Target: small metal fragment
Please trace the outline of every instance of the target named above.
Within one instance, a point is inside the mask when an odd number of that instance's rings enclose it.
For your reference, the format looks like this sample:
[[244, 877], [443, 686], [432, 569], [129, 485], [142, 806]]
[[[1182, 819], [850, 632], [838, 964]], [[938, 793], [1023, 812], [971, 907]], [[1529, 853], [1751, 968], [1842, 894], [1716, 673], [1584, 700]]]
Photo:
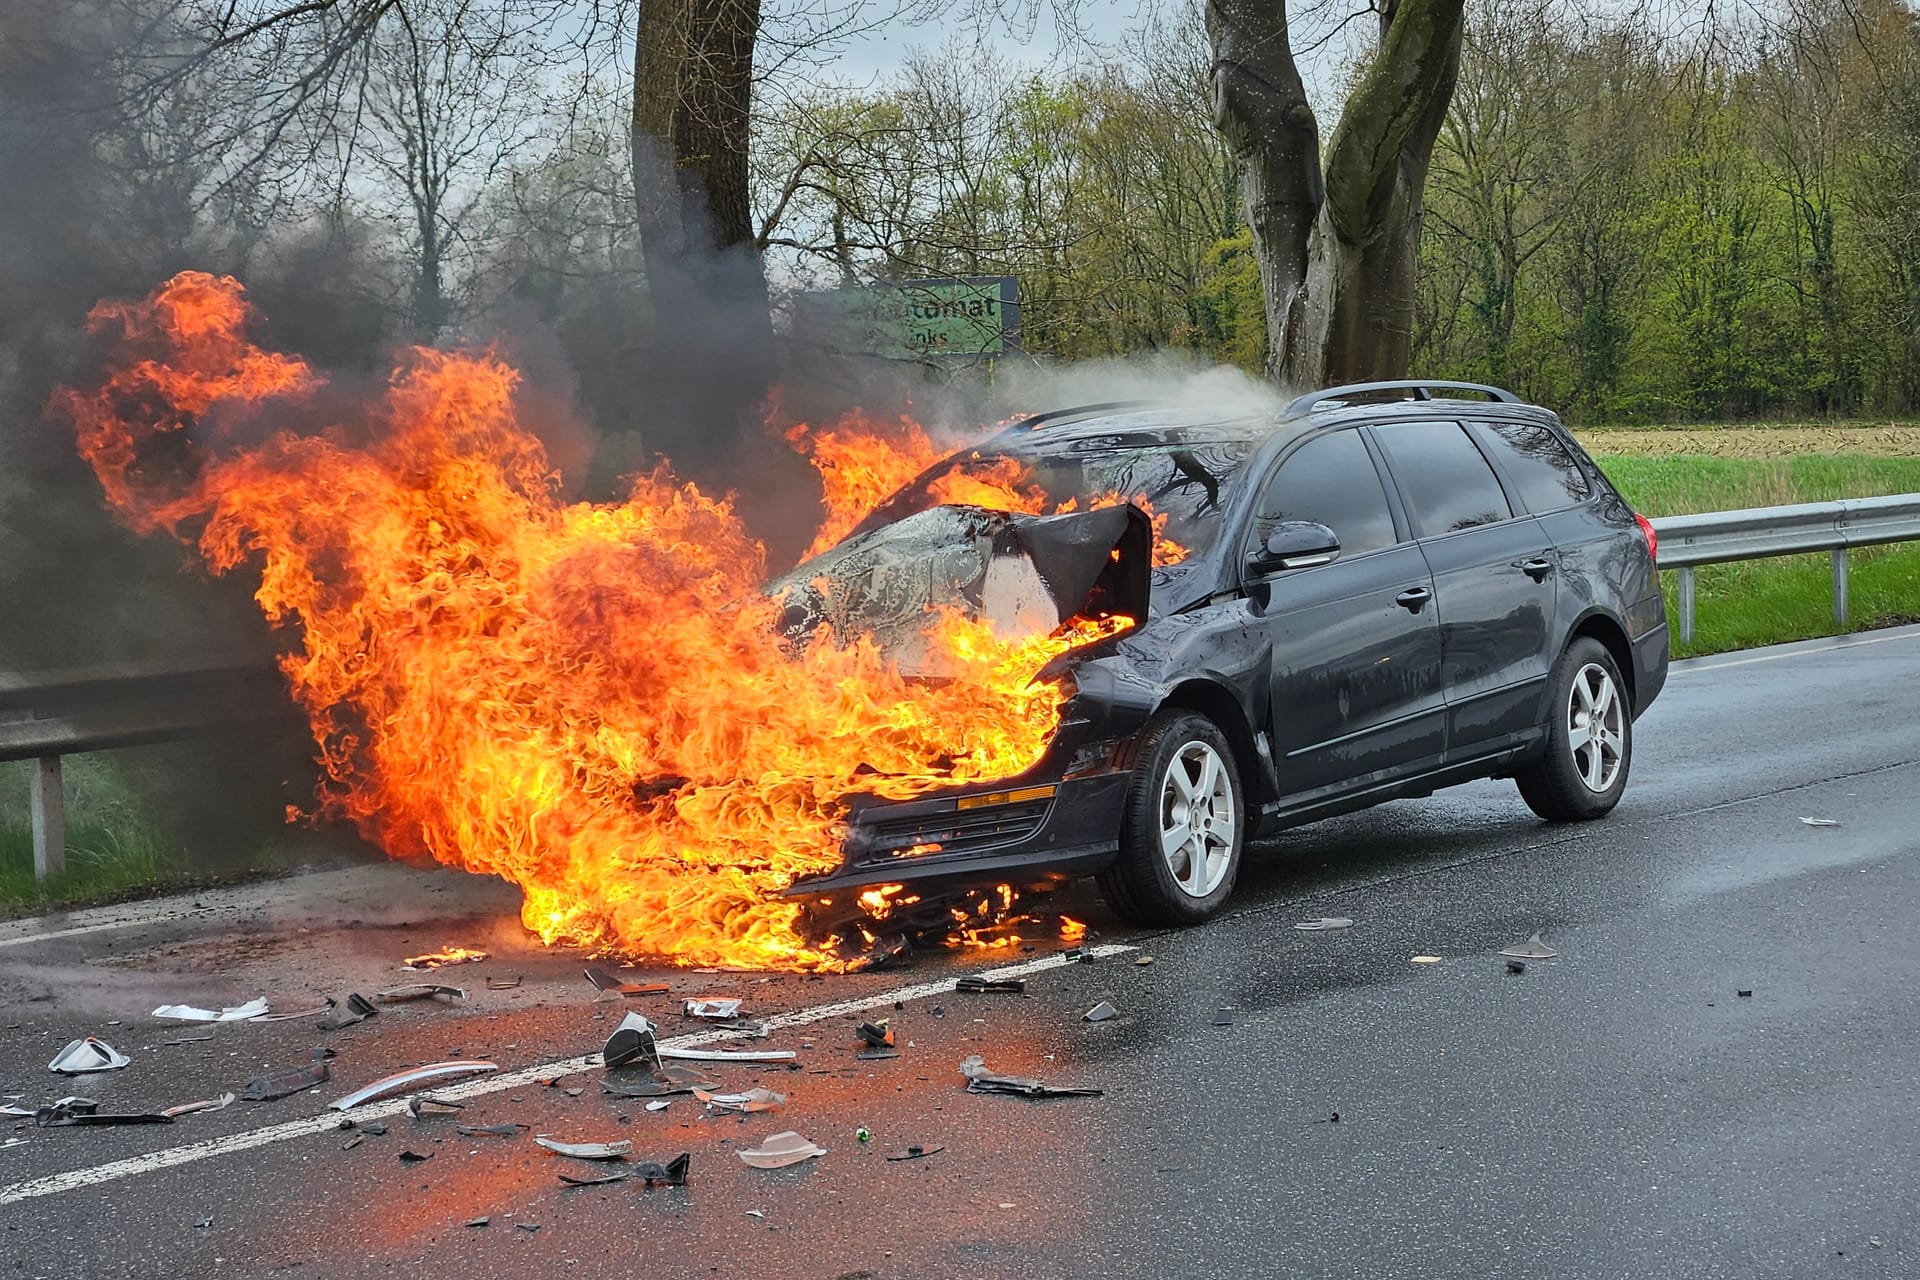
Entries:
[[968, 1080], [967, 1092], [985, 1094], [1007, 1094], [1032, 1098], [1065, 1097], [1092, 1097], [1103, 1096], [1103, 1090], [1097, 1089], [1049, 1085], [1035, 1079], [996, 1075], [987, 1070], [981, 1055], [971, 1055], [962, 1062], [959, 1069]]
[[1109, 1002], [1102, 1001], [1082, 1016], [1084, 1021], [1095, 1023], [1116, 1019], [1121, 1016], [1119, 1010]]
[[470, 1228], [485, 1227], [490, 1224], [490, 1215], [483, 1215], [467, 1220], [463, 1225]]
[[724, 999], [690, 999], [683, 1002], [683, 1017], [713, 1020], [726, 1020], [738, 1017], [743, 1001], [736, 998]]
[[351, 1150], [365, 1141], [365, 1135], [361, 1134], [355, 1134], [342, 1144], [342, 1150]]

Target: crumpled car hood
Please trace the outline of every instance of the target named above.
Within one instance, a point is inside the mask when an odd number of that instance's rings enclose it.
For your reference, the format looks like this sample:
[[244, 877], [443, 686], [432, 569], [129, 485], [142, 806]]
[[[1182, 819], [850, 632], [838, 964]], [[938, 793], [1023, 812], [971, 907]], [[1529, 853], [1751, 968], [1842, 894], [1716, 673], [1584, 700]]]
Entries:
[[971, 506], [937, 506], [851, 537], [770, 583], [766, 591], [786, 604], [782, 630], [792, 644], [802, 644], [824, 623], [838, 635], [869, 634], [911, 674], [938, 675], [925, 642], [929, 611], [950, 607], [990, 622], [998, 635], [1008, 638], [1047, 633], [1072, 618], [1120, 614], [1145, 620], [1151, 588], [1152, 526], [1146, 515], [1128, 504], [1053, 516], [1018, 515]]

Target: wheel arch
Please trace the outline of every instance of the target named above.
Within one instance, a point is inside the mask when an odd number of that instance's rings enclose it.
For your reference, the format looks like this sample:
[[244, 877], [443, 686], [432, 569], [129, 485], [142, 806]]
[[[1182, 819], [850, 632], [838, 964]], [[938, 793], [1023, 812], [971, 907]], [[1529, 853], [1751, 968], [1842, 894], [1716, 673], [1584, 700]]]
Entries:
[[1225, 686], [1205, 678], [1190, 678], [1176, 685], [1161, 702], [1159, 710], [1186, 710], [1204, 715], [1220, 729], [1232, 750], [1241, 778], [1248, 808], [1256, 813], [1263, 803], [1274, 798], [1275, 787], [1271, 768], [1265, 764], [1247, 715], [1239, 699]]
[[1632, 647], [1625, 628], [1619, 621], [1603, 611], [1596, 609], [1589, 612], [1580, 619], [1569, 634], [1568, 645], [1578, 638], [1593, 638], [1608, 651], [1625, 684], [1629, 705], [1637, 717], [1640, 707]]

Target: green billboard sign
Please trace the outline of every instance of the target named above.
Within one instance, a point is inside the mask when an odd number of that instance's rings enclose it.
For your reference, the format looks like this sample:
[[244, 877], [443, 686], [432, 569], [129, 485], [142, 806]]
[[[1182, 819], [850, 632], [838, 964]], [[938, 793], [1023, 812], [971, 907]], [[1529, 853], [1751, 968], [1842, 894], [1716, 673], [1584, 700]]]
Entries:
[[977, 277], [960, 279], [932, 279], [892, 282], [810, 295], [796, 315], [796, 325], [830, 345], [855, 348], [886, 357], [905, 359], [947, 358], [970, 359], [992, 358], [1019, 347], [1019, 304], [1015, 277]]

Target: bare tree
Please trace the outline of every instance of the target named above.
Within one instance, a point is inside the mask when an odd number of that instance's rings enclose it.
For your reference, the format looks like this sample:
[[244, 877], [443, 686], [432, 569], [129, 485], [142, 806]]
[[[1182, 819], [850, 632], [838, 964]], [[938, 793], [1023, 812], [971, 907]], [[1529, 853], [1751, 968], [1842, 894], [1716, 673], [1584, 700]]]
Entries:
[[1268, 375], [1285, 384], [1307, 386], [1401, 375], [1408, 365], [1414, 309], [1414, 273], [1427, 167], [1457, 79], [1464, 0], [1377, 0], [1379, 44], [1346, 105], [1322, 163], [1319, 128], [1293, 56], [1285, 0], [1207, 0], [1206, 24], [1214, 46], [1214, 119], [1232, 147], [1239, 167], [1241, 192], [1261, 268], [1269, 336]]

